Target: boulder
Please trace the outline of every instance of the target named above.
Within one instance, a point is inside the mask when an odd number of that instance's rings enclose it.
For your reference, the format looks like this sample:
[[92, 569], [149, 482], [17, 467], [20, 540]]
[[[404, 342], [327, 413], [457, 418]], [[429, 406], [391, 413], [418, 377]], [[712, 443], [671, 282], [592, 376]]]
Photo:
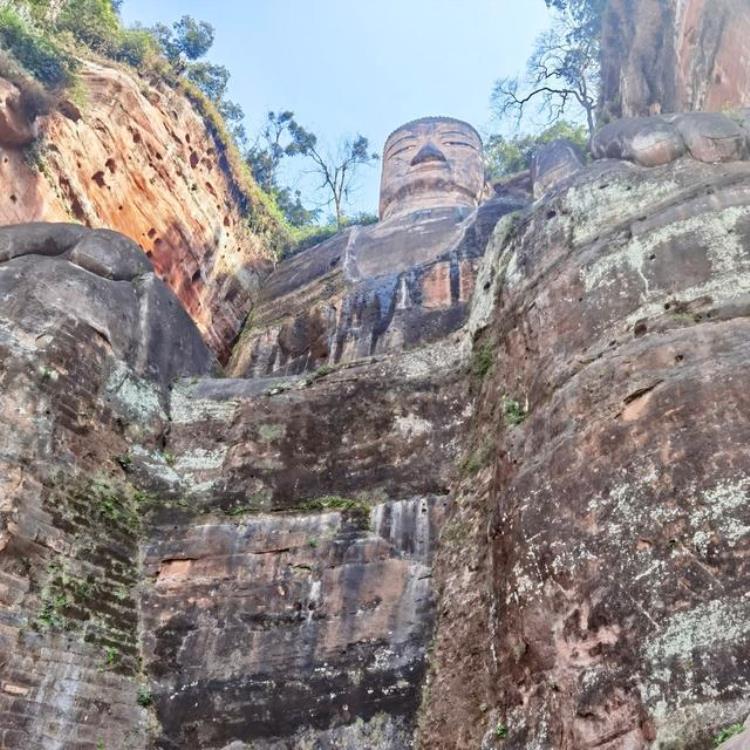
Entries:
[[748, 132], [728, 116], [718, 113], [696, 112], [682, 115], [675, 119], [675, 124], [683, 138], [692, 157], [707, 163], [716, 163], [746, 159], [748, 152]]
[[69, 256], [71, 262], [103, 278], [119, 281], [131, 281], [141, 275], [154, 272], [151, 263], [140, 247], [127, 237], [111, 230], [100, 229], [87, 232], [72, 249]]
[[77, 225], [57, 224], [32, 224], [0, 228], [0, 316], [16, 329], [37, 337], [58, 331], [64, 319], [84, 324], [111, 347], [114, 355], [138, 374], [159, 382], [164, 390], [175, 377], [215, 372], [215, 358], [203, 342], [196, 327], [167, 286], [155, 276], [147, 258], [134, 243], [123, 236], [106, 230], [90, 230]]
[[682, 156], [686, 150], [684, 139], [675, 125], [661, 117], [643, 117], [620, 120], [606, 125], [594, 135], [591, 144], [592, 155], [596, 159], [611, 158], [631, 161], [642, 166], [651, 167], [669, 163]]

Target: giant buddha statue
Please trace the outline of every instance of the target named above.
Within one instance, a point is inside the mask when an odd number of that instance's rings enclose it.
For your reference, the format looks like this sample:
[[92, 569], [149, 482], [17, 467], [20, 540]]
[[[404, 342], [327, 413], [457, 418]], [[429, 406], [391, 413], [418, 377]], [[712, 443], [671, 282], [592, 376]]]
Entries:
[[485, 186], [482, 141], [476, 130], [468, 123], [449, 117], [424, 117], [401, 126], [387, 138], [383, 153], [379, 212], [381, 220], [375, 225], [352, 227], [282, 263], [264, 285], [260, 301], [253, 312], [252, 325], [235, 348], [229, 370], [235, 377], [291, 374], [378, 354], [389, 354], [437, 340], [463, 325], [479, 262], [491, 232], [500, 216], [520, 208], [529, 198], [512, 191], [489, 198]]
[[393, 132], [386, 141], [383, 154], [380, 196], [380, 219], [417, 210], [438, 207], [460, 206], [472, 209], [478, 205], [485, 181], [481, 138], [472, 126], [462, 121], [445, 117], [426, 117], [407, 123]]

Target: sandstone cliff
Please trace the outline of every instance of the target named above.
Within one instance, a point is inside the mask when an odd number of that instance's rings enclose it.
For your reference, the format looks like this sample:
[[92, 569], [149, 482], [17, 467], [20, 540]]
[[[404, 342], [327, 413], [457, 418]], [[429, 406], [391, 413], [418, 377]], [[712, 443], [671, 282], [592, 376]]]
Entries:
[[[750, 201], [746, 135], [739, 132], [724, 165], [704, 163], [680, 150], [664, 149], [655, 168], [605, 158], [586, 168], [566, 169], [532, 209], [498, 226], [479, 275], [472, 316], [475, 408], [461, 479], [452, 489], [453, 505], [440, 540], [436, 566], [439, 608], [437, 639], [422, 715], [421, 748], [608, 748], [710, 748], [721, 727], [742, 723], [748, 711], [748, 542], [746, 357]], [[598, 138], [602, 154], [619, 153], [646, 164], [673, 124], [651, 118], [614, 124]], [[681, 118], [683, 132], [705, 135], [691, 152], [715, 162], [711, 136], [717, 126], [733, 132], [737, 124], [721, 116], [694, 114]]]
[[605, 119], [697, 110], [716, 111], [750, 105], [750, 6], [743, 0], [609, 0], [604, 15], [602, 41], [602, 76], [601, 109]]
[[[585, 167], [564, 144], [554, 144], [534, 162], [536, 203], [505, 195], [431, 236], [432, 256], [402, 244], [403, 255], [368, 256], [366, 243], [352, 257], [360, 273], [336, 281], [345, 298], [362, 299], [370, 288], [393, 288], [393, 265], [408, 282], [390, 314], [332, 319], [323, 339], [299, 327], [299, 359], [266, 358], [268, 374], [232, 379], [213, 377], [214, 361], [191, 322], [136, 246], [115, 234], [67, 225], [11, 226], [0, 231], [0, 416], [3, 420], [0, 561], [0, 738], [8, 749], [132, 747], [384, 750], [505, 748], [708, 749], [723, 727], [738, 725], [748, 713], [747, 496], [747, 313], [750, 209], [747, 126], [716, 114], [615, 123], [600, 134], [594, 153], [606, 156]], [[319, 288], [331, 282], [330, 246], [285, 262], [269, 280], [283, 312], [321, 304]], [[348, 354], [310, 372], [314, 346], [343, 331], [353, 344]], [[451, 293], [461, 260], [472, 304]], [[444, 212], [432, 209], [412, 215], [412, 229]], [[373, 355], [372, 340], [389, 343]]]
[[[37, 123], [25, 120], [14, 88], [2, 85], [0, 177], [13, 187], [2, 205], [9, 224], [33, 217], [75, 219], [81, 222], [0, 227], [0, 748], [11, 750], [641, 750], [706, 750], [750, 713], [748, 322], [750, 307], [750, 112], [665, 114], [610, 122], [594, 136], [588, 166], [570, 144], [555, 142], [533, 157], [529, 192], [516, 181], [481, 204], [445, 199], [446, 174], [459, 182], [481, 162], [439, 135], [457, 121], [431, 117], [403, 126], [394, 194], [416, 173], [407, 204], [371, 228], [353, 228], [270, 269], [261, 227], [248, 234], [248, 212], [216, 139], [183, 96], [110, 65], [87, 63], [81, 74], [89, 97]], [[673, 6], [684, 27], [705, 6], [687, 1]], [[627, 101], [664, 101], [662, 80]], [[693, 106], [715, 94], [685, 82]], [[750, 742], [749, 728], [722, 749], [739, 750]], [[215, 353], [228, 360], [229, 377], [220, 377]], [[684, 29], [665, 53], [689, 44]], [[665, 16], [648, 25], [657, 37]]]
[[0, 200], [0, 225], [34, 221], [75, 221], [91, 227], [104, 227], [120, 231], [140, 245], [152, 261], [157, 273], [175, 292], [216, 354], [225, 360], [252, 304], [260, 277], [269, 270], [280, 228], [257, 195], [239, 187], [220, 137], [185, 94], [155, 80], [145, 81], [131, 70], [114, 64], [88, 61], [79, 72], [81, 105], [66, 100], [57, 112], [33, 122], [25, 122], [14, 86], [0, 80], [0, 182], [4, 188]]

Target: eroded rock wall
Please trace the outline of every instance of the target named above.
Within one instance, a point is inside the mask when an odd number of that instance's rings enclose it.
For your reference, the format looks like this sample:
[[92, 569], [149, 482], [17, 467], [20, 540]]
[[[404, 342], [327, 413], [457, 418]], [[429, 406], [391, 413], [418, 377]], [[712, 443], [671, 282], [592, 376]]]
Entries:
[[0, 418], [3, 424], [0, 442], [0, 745], [5, 748], [59, 748], [146, 747], [149, 719], [143, 696], [149, 692], [141, 677], [138, 609], [140, 509], [139, 494], [123, 473], [122, 464], [132, 442], [156, 449], [168, 427], [166, 382], [178, 375], [212, 373], [214, 359], [175, 297], [155, 276], [140, 248], [120, 235], [68, 225], [35, 225], [0, 229]]
[[[147, 82], [130, 70], [86, 61], [80, 73], [81, 105], [66, 101], [54, 114], [33, 123], [24, 122], [11, 86], [6, 86], [0, 118], [9, 127], [0, 126], [0, 225], [37, 221], [69, 221], [119, 231], [139, 244], [150, 258], [157, 273], [177, 295], [216, 354], [225, 360], [255, 298], [260, 278], [269, 270], [272, 253], [268, 240], [275, 230], [262, 205], [242, 194], [232, 176], [223, 148], [185, 95], [164, 85]], [[250, 230], [248, 216], [255, 216], [257, 225], [267, 224], [268, 235]]]
[[115, 233], [69, 225], [34, 224], [0, 231], [0, 284], [3, 332], [2, 395], [4, 496], [0, 558], [5, 609], [0, 669], [2, 746], [19, 750], [119, 747], [149, 748], [310, 747], [391, 749], [411, 747], [434, 619], [431, 561], [446, 508], [462, 431], [470, 412], [463, 383], [463, 353], [455, 332], [433, 344], [300, 375], [247, 380], [210, 377], [216, 364], [186, 313], [134, 243]]
[[435, 615], [430, 562], [450, 498], [448, 494], [467, 413], [458, 343], [451, 341], [403, 355], [372, 359], [311, 376], [241, 380], [185, 379], [175, 386], [171, 403], [171, 430], [165, 448], [133, 450], [129, 475], [150, 481], [154, 500], [144, 552], [144, 666], [151, 678], [164, 747], [223, 748], [233, 741], [260, 748], [410, 748]]
[[238, 740], [256, 748], [342, 747], [405, 748], [410, 746], [434, 611], [429, 565], [439, 524], [447, 503], [446, 496], [424, 496], [408, 500], [385, 502], [359, 512], [334, 511], [301, 514], [232, 516], [180, 526], [178, 532], [155, 529], [144, 555], [144, 574], [155, 579], [143, 598], [144, 658], [153, 681], [157, 712], [169, 747], [221, 747]]
[[605, 11], [602, 41], [602, 112], [606, 121], [620, 117], [645, 116], [662, 113], [700, 110], [717, 111], [750, 105], [750, 8], [744, 0], [610, 0]]
[[561, 182], [519, 221], [499, 224], [479, 278], [473, 316], [475, 416], [453, 507], [442, 533], [436, 565], [439, 623], [432, 670], [427, 683], [420, 738], [424, 748], [709, 748], [721, 728], [745, 720], [750, 696], [747, 584], [748, 497], [747, 306], [750, 283], [750, 165], [744, 161], [709, 166], [687, 157], [650, 169], [610, 159], [598, 162]]
[[[468, 216], [429, 210], [353, 238], [348, 233], [281, 265], [262, 304], [270, 342], [299, 331], [297, 354], [284, 359], [249, 336], [249, 378], [216, 378], [215, 360], [178, 301], [134, 242], [109, 231], [42, 224], [0, 229], [0, 490], [0, 743], [9, 750], [131, 748], [405, 750], [412, 748], [708, 749], [717, 730], [745, 719], [750, 699], [747, 585], [748, 478], [747, 314], [750, 302], [750, 169], [745, 112], [736, 119], [700, 113], [625, 122], [603, 128], [593, 143], [596, 162], [586, 167], [564, 143], [553, 144], [533, 161], [535, 203], [523, 209], [528, 197], [503, 196]], [[326, 356], [317, 361], [308, 323], [326, 299], [355, 300], [382, 288], [386, 315], [329, 316]], [[345, 356], [330, 356], [339, 332], [353, 344]]]

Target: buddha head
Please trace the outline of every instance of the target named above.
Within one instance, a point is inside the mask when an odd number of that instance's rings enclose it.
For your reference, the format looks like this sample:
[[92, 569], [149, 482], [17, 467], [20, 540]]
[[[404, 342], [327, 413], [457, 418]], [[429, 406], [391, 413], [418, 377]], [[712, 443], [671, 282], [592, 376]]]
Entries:
[[383, 155], [380, 197], [380, 219], [386, 219], [392, 216], [427, 208], [461, 206], [473, 208], [477, 205], [484, 185], [484, 172], [481, 138], [473, 127], [462, 121], [445, 117], [428, 117], [409, 122], [396, 130], [387, 138]]

